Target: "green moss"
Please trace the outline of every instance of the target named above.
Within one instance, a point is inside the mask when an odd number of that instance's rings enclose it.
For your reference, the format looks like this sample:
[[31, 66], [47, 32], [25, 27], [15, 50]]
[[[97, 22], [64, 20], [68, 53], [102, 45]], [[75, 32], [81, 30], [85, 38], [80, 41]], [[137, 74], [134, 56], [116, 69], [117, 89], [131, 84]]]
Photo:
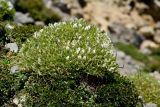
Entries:
[[[108, 104], [111, 104], [111, 107], [119, 107], [119, 105], [123, 105], [123, 107], [134, 107], [137, 103], [137, 94], [132, 94], [137, 92], [135, 91], [137, 91], [130, 81], [122, 77], [119, 78], [117, 78], [117, 81], [112, 83], [105, 86], [100, 87], [97, 92], [98, 92], [97, 95], [98, 95], [97, 100], [99, 102], [104, 106]], [[128, 99], [128, 102], [122, 102], [126, 99]]]
[[48, 24], [49, 23], [55, 22], [60, 20], [61, 19], [60, 16], [59, 16], [51, 10], [46, 8], [44, 5], [42, 0], [24, 0], [26, 1], [22, 0], [16, 0], [15, 6], [16, 10], [17, 10], [25, 12], [29, 12], [31, 16], [32, 17], [36, 20], [44, 21], [44, 22]]
[[7, 63], [8, 65], [8, 61], [9, 60], [5, 59], [0, 58], [0, 106], [1, 106], [5, 103], [11, 98], [14, 96], [14, 90], [13, 88], [14, 84], [14, 80], [13, 76], [9, 73]]
[[147, 103], [151, 102], [157, 104], [158, 106], [159, 107], [160, 105], [160, 83], [153, 77], [146, 73], [142, 72], [139, 73], [132, 76], [131, 77], [130, 79], [133, 81], [137, 88], [140, 93], [140, 94], [143, 98], [144, 102]]
[[17, 46], [21, 46], [28, 38], [33, 37], [34, 32], [35, 32], [41, 29], [42, 27], [41, 26], [31, 25], [25, 25], [21, 26], [13, 25], [14, 28], [12, 29], [6, 29], [6, 34], [5, 34], [8, 41], [13, 42], [15, 42], [19, 45]]
[[13, 20], [13, 15], [14, 17], [15, 10], [10, 7], [9, 4], [11, 2], [8, 2], [4, 0], [0, 0], [0, 21], [9, 20]]
[[[107, 35], [103, 33], [98, 29], [94, 26], [90, 25], [83, 20], [75, 20], [75, 21], [55, 23], [54, 25], [50, 24], [49, 26], [42, 29], [34, 34], [34, 38], [28, 39], [23, 45], [13, 63], [19, 66], [20, 73], [28, 72], [30, 75], [25, 83], [24, 89], [17, 95], [20, 98], [22, 94], [26, 97], [21, 102], [23, 106], [39, 106], [43, 107], [64, 106], [89, 106], [110, 106], [112, 105], [116, 107], [127, 105], [124, 106], [128, 107], [131, 106], [135, 107], [136, 106], [138, 94], [133, 84], [126, 79], [120, 76], [118, 72], [118, 66], [116, 63], [116, 59], [113, 54], [113, 46], [110, 40]], [[111, 97], [114, 99], [109, 99]], [[117, 98], [113, 98], [115, 96]]]
[[6, 37], [5, 34], [6, 32], [4, 27], [2, 23], [0, 21], [0, 36], [1, 34], [0, 41], [0, 46], [1, 48], [3, 44], [4, 46]]

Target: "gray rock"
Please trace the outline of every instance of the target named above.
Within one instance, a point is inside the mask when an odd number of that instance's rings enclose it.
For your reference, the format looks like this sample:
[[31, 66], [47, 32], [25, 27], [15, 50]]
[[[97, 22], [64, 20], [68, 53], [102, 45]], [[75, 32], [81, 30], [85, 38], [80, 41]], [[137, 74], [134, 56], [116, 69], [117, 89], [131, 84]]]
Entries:
[[29, 13], [26, 13], [16, 12], [14, 17], [14, 21], [17, 23], [27, 24], [28, 23], [34, 23], [34, 19], [29, 16]]
[[159, 29], [160, 31], [160, 21], [158, 21], [155, 26], [155, 29]]
[[158, 107], [157, 104], [152, 103], [148, 103], [143, 106], [145, 107]]
[[153, 52], [149, 49], [147, 48], [142, 48], [141, 47], [140, 52], [147, 55], [149, 55]]
[[46, 24], [42, 21], [37, 21], [36, 20], [35, 25], [41, 26], [44, 26]]
[[137, 62], [129, 56], [127, 55], [123, 52], [119, 50], [117, 50], [116, 58], [117, 60], [116, 61], [119, 66], [119, 70], [122, 75], [129, 75], [133, 74], [137, 72], [141, 65], [141, 64]]
[[112, 41], [115, 42], [121, 42], [130, 43], [136, 46], [137, 47], [139, 47], [142, 42], [143, 42], [144, 38], [144, 37], [133, 30], [127, 28], [123, 25], [118, 23], [111, 23], [108, 25], [108, 29], [110, 33]]
[[18, 66], [16, 65], [12, 67], [11, 66], [10, 72], [13, 74], [17, 72], [18, 68]]
[[16, 43], [9, 43], [5, 45], [5, 48], [9, 48], [10, 50], [10, 51], [14, 52], [18, 52], [18, 47]]

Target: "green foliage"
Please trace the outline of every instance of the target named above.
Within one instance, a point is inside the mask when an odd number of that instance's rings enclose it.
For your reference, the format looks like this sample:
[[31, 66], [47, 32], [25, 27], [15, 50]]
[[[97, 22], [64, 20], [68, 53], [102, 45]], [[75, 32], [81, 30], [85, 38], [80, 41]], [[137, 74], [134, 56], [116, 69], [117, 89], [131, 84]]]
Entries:
[[43, 21], [48, 24], [49, 23], [55, 22], [60, 20], [61, 19], [60, 16], [59, 16], [51, 10], [46, 8], [44, 5], [42, 0], [16, 0], [15, 6], [16, 10], [17, 10], [25, 12], [29, 12], [31, 16], [32, 17], [36, 20], [40, 20]]
[[[138, 98], [137, 97], [138, 94], [135, 92], [137, 92], [135, 88], [130, 81], [123, 77], [118, 77], [116, 81], [110, 84], [100, 87], [100, 89], [98, 89], [98, 94], [97, 92], [98, 97], [97, 100], [101, 103], [103, 104], [100, 104], [104, 106], [107, 105], [109, 102], [111, 105], [111, 107], [119, 107], [119, 105], [123, 105], [123, 107], [134, 107], [137, 103]], [[135, 93], [137, 94], [132, 94]]]
[[10, 2], [8, 2], [4, 0], [0, 0], [0, 21], [7, 20], [13, 20], [13, 18], [15, 11], [11, 6], [10, 8]]
[[[24, 89], [17, 95], [21, 100], [21, 95], [24, 95], [23, 99], [20, 103], [24, 106], [29, 107], [35, 107], [42, 106], [40, 107], [66, 106], [68, 107], [73, 106], [86, 106], [90, 107], [94, 105], [95, 106], [113, 106], [117, 107], [126, 105], [126, 107], [132, 106], [136, 106], [137, 100], [138, 95], [133, 84], [126, 79], [120, 76], [118, 72], [118, 66], [116, 63], [116, 59], [113, 55], [113, 47], [110, 40], [107, 35], [103, 33], [98, 29], [94, 26], [90, 25], [83, 20], [75, 20], [75, 21], [55, 23], [54, 25], [50, 24], [49, 26], [42, 29], [34, 34], [34, 38], [30, 38], [24, 43], [13, 64], [19, 65], [19, 71], [22, 73], [29, 73], [30, 75], [24, 85]], [[112, 97], [117, 96], [114, 98]]]
[[7, 63], [8, 65], [8, 60], [3, 58], [4, 59], [0, 58], [0, 106], [1, 106], [5, 103], [12, 97], [13, 97], [14, 93], [14, 91], [12, 87], [14, 86], [14, 80], [13, 76], [9, 73]]
[[3, 44], [4, 45], [6, 37], [5, 34], [6, 32], [4, 27], [0, 21], [0, 48]]
[[160, 83], [155, 78], [148, 74], [143, 72], [141, 72], [132, 76], [131, 77], [130, 79], [133, 81], [137, 88], [140, 94], [143, 98], [144, 102], [147, 103], [151, 102], [157, 104], [158, 106], [159, 107], [160, 105]]

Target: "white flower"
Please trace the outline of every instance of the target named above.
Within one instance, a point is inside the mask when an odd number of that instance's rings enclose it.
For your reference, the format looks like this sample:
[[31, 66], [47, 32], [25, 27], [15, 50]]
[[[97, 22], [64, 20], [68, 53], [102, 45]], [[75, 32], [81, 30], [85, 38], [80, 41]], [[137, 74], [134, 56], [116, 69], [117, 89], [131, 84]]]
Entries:
[[84, 61], [86, 58], [86, 56], [83, 56]]
[[88, 53], [92, 52], [91, 51], [91, 48], [89, 46], [88, 48]]
[[58, 26], [58, 23], [54, 23], [54, 27]]
[[79, 27], [82, 27], [82, 24], [78, 24]]
[[78, 27], [76, 22], [73, 26], [73, 28], [77, 28]]
[[76, 49], [76, 50], [77, 55], [80, 51], [80, 47]]
[[23, 107], [22, 104], [18, 104], [18, 107]]
[[5, 27], [9, 29], [14, 29], [14, 26], [12, 26], [9, 24], [8, 23]]
[[102, 44], [101, 45], [102, 48], [107, 48], [108, 46], [108, 44], [106, 43], [104, 43]]
[[69, 56], [68, 57], [67, 55], [66, 60], [69, 60]]
[[94, 48], [93, 53], [96, 53], [96, 50]]
[[113, 67], [109, 68], [109, 71], [111, 71], [115, 69], [116, 68]]
[[92, 26], [87, 26], [86, 25], [85, 30], [89, 30], [91, 27]]
[[80, 36], [78, 37], [79, 41], [82, 37]]
[[58, 39], [58, 42], [60, 42], [60, 39]]
[[9, 10], [12, 10], [13, 9], [13, 5], [9, 0], [7, 3], [9, 7]]
[[85, 53], [85, 51], [86, 50], [82, 49], [82, 53]]
[[43, 31], [43, 29], [42, 29], [38, 32], [42, 33]]
[[34, 33], [33, 37], [36, 38], [39, 36], [39, 33], [35, 32]]
[[63, 22], [61, 23], [65, 25], [66, 23], [67, 22]]
[[142, 96], [138, 96], [138, 99], [142, 99]]
[[18, 105], [19, 101], [19, 99], [18, 98], [14, 98], [13, 101], [14, 104]]
[[69, 50], [69, 46], [66, 46], [66, 50]]
[[78, 58], [79, 59], [83, 58], [79, 55]]

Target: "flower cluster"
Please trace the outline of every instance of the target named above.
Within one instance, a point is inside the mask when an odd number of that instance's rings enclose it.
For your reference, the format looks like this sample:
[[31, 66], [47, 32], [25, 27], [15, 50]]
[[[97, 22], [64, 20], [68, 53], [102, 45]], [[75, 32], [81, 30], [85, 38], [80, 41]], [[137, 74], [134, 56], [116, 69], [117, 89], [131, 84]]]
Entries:
[[[19, 61], [19, 65], [23, 65], [20, 67], [27, 69], [31, 69], [35, 71], [38, 71], [38, 73], [42, 74], [48, 71], [52, 72], [53, 71], [57, 71], [61, 72], [65, 69], [71, 69], [71, 68], [75, 70], [80, 69], [84, 69], [86, 70], [88, 74], [95, 75], [104, 75], [105, 73], [98, 70], [98, 69], [103, 67], [104, 68], [111, 72], [117, 71], [117, 65], [115, 60], [116, 60], [112, 53], [113, 47], [109, 39], [106, 34], [103, 33], [98, 29], [95, 26], [87, 24], [84, 20], [80, 19], [81, 20], [76, 20], [68, 22], [61, 22], [59, 23], [49, 24], [49, 26], [42, 29], [34, 34], [34, 38], [28, 40], [26, 44], [24, 44], [18, 56], [20, 58]], [[38, 60], [40, 59], [41, 61]]]

